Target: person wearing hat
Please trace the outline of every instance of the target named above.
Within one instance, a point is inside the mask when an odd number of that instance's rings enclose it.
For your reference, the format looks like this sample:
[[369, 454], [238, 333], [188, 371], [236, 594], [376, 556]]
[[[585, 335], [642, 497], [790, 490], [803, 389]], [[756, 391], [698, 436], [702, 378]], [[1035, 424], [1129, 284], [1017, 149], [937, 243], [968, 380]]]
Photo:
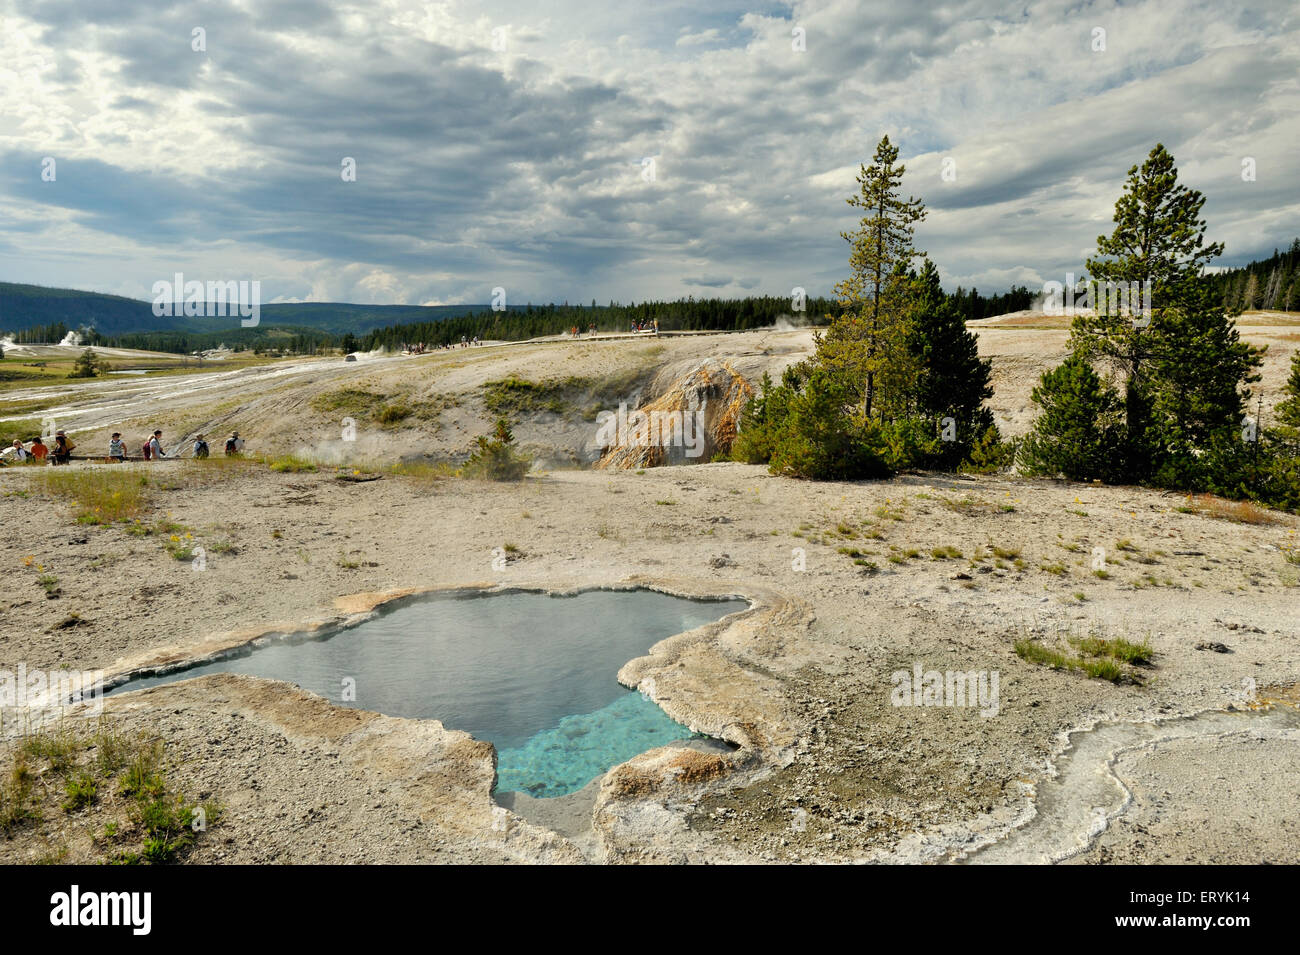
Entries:
[[244, 446], [244, 441], [240, 437], [238, 431], [233, 431], [230, 438], [225, 442], [225, 454], [228, 456], [235, 456], [240, 454]]
[[207, 458], [209, 455], [209, 449], [208, 445], [204, 439], [204, 435], [201, 433], [196, 436], [193, 445], [193, 456], [196, 458]]
[[124, 442], [121, 439], [121, 433], [115, 431], [111, 436], [109, 447], [109, 458], [121, 462], [126, 462]]

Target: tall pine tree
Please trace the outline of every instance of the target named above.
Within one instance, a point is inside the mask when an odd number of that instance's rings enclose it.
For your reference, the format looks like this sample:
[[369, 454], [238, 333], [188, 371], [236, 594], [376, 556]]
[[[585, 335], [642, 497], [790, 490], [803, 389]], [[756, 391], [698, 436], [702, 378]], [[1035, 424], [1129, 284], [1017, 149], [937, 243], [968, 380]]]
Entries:
[[878, 144], [871, 165], [859, 167], [859, 191], [847, 199], [849, 205], [864, 212], [855, 231], [840, 233], [850, 244], [850, 275], [834, 287], [842, 312], [832, 323], [825, 336], [817, 337], [815, 363], [844, 375], [846, 392], [860, 407], [863, 425], [874, 418], [887, 421], [905, 412], [906, 394], [914, 382], [915, 370], [908, 344], [908, 332], [910, 284], [907, 277], [913, 259], [919, 254], [912, 246], [915, 223], [925, 218], [924, 204], [914, 197], [902, 198], [901, 185], [905, 167], [897, 162], [899, 152], [886, 135]]
[[1206, 222], [1200, 217], [1204, 195], [1179, 183], [1173, 157], [1158, 143], [1141, 167], [1133, 166], [1116, 208], [1114, 233], [1098, 238], [1098, 256], [1087, 261], [1090, 276], [1097, 281], [1150, 282], [1152, 306], [1149, 325], [1135, 316], [1098, 309], [1096, 314], [1076, 317], [1071, 334], [1072, 352], [1088, 361], [1100, 360], [1123, 379], [1125, 423], [1121, 475], [1125, 479], [1179, 487], [1210, 486], [1225, 476], [1211, 473], [1232, 466], [1229, 461], [1241, 448], [1232, 441], [1240, 433], [1249, 383], [1258, 380], [1259, 351], [1240, 341], [1236, 327], [1204, 273], [1206, 264], [1224, 250], [1220, 243], [1205, 243]]

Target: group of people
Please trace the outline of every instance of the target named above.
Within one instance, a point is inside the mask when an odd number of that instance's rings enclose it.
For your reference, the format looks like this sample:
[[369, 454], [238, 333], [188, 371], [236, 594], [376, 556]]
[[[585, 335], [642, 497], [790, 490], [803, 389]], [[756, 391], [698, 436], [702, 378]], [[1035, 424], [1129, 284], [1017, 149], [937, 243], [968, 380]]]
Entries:
[[[14, 439], [11, 447], [4, 449], [4, 454], [0, 456], [0, 466], [10, 463], [47, 463], [55, 465], [67, 464], [75, 447], [64, 431], [58, 431], [54, 437], [52, 445], [46, 445], [40, 435], [25, 443], [20, 439]], [[155, 430], [141, 447], [141, 456], [145, 461], [179, 456], [175, 451], [169, 454], [162, 445], [163, 430]], [[110, 438], [107, 456], [109, 460], [123, 462], [127, 460], [127, 448], [120, 432], [113, 432]], [[244, 441], [235, 430], [225, 442], [225, 455], [229, 457], [242, 455]], [[211, 453], [204, 434], [197, 434], [192, 443], [192, 453], [195, 458], [207, 458]]]
[[[412, 355], [420, 355], [432, 351], [454, 350], [457, 346], [453, 341], [441, 344], [431, 344], [420, 342], [418, 343], [402, 343], [402, 353]], [[471, 339], [463, 334], [459, 344], [459, 348], [477, 347], [483, 344], [476, 335]]]
[[[633, 333], [653, 331], [657, 336], [659, 330], [657, 319], [642, 321], [632, 320], [630, 330]], [[582, 337], [582, 327], [574, 325], [568, 329], [568, 334], [574, 338]], [[589, 336], [594, 336], [597, 332], [597, 327], [594, 322], [588, 325], [586, 332]]]
[[31, 439], [27, 447], [21, 439], [14, 439], [11, 447], [5, 450], [5, 455], [0, 458], [0, 465], [11, 463], [49, 463], [55, 465], [66, 464], [70, 459], [72, 451], [75, 447], [64, 431], [57, 431], [51, 445], [46, 445], [40, 435]]

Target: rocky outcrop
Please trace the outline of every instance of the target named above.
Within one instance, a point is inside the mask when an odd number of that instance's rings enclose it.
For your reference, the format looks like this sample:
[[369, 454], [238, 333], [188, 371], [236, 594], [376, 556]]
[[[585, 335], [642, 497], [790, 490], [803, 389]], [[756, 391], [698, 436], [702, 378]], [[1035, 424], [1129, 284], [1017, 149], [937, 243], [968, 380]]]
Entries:
[[594, 466], [598, 469], [632, 469], [671, 465], [709, 462], [715, 455], [727, 453], [737, 433], [743, 408], [754, 392], [753, 386], [727, 361], [709, 358], [674, 381], [657, 397], [631, 412], [621, 406], [618, 413], [604, 412], [599, 420], [598, 445], [605, 450]]

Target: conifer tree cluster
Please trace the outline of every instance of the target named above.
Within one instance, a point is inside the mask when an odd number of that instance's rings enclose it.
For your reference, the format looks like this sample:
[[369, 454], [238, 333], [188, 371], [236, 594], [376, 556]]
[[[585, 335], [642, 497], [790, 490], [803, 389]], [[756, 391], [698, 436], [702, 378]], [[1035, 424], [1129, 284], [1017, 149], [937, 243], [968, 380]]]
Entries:
[[[1113, 232], [1098, 238], [1097, 256], [1087, 262], [1090, 281], [1150, 283], [1150, 314], [1110, 308], [1110, 298], [1096, 294], [1097, 308], [1073, 319], [1067, 363], [1044, 374], [1032, 397], [1041, 410], [1021, 449], [1018, 462], [1026, 473], [1139, 484], [1257, 499], [1291, 508], [1300, 502], [1300, 487], [1295, 480], [1296, 437], [1285, 429], [1293, 405], [1285, 401], [1278, 411], [1281, 427], [1265, 427], [1251, 407], [1251, 384], [1258, 382], [1263, 350], [1241, 341], [1230, 305], [1204, 267], [1224, 250], [1222, 244], [1205, 242], [1204, 195], [1179, 183], [1173, 156], [1159, 143], [1140, 166], [1133, 166], [1115, 209]], [[1291, 395], [1300, 395], [1300, 373], [1291, 382]]]
[[[1288, 393], [1269, 426], [1254, 419], [1250, 385], [1259, 380], [1262, 351], [1241, 340], [1222, 288], [1205, 268], [1224, 248], [1206, 239], [1203, 194], [1180, 183], [1173, 156], [1159, 143], [1141, 165], [1132, 167], [1115, 209], [1113, 232], [1098, 238], [1096, 255], [1086, 263], [1097, 307], [1074, 318], [1067, 361], [1044, 374], [1032, 395], [1040, 413], [1023, 442], [1003, 443], [985, 402], [992, 395], [989, 361], [981, 359], [958, 297], [942, 292], [937, 267], [913, 243], [915, 225], [926, 217], [922, 200], [903, 194], [898, 149], [885, 137], [858, 174], [858, 190], [847, 202], [861, 214], [856, 230], [842, 234], [850, 246], [848, 276], [834, 288], [838, 311], [825, 333], [815, 335], [813, 356], [787, 369], [778, 384], [765, 375], [759, 395], [747, 405], [732, 452], [738, 460], [767, 464], [774, 473], [813, 479], [879, 478], [902, 468], [988, 470], [1018, 464], [1023, 472], [1078, 480], [1131, 483], [1254, 498], [1283, 507], [1300, 507], [1300, 357], [1294, 363]], [[1148, 312], [1145, 297], [1103, 294], [1109, 282], [1150, 291]], [[1265, 291], [1274, 298], [1284, 286], [1285, 261]]]
[[898, 162], [899, 151], [885, 136], [878, 145], [870, 165], [860, 166], [857, 192], [846, 201], [862, 213], [856, 230], [841, 235], [850, 245], [848, 276], [834, 287], [838, 311], [825, 333], [815, 335], [813, 356], [787, 370], [779, 385], [764, 377], [759, 396], [747, 407], [732, 454], [740, 460], [768, 464], [773, 472], [811, 479], [845, 479], [884, 476], [900, 468], [996, 467], [1008, 457], [984, 401], [991, 396], [989, 361], [978, 358], [976, 336], [967, 330], [960, 303], [942, 290], [937, 267], [913, 245], [914, 228], [926, 215], [922, 200], [901, 194], [905, 167]]

